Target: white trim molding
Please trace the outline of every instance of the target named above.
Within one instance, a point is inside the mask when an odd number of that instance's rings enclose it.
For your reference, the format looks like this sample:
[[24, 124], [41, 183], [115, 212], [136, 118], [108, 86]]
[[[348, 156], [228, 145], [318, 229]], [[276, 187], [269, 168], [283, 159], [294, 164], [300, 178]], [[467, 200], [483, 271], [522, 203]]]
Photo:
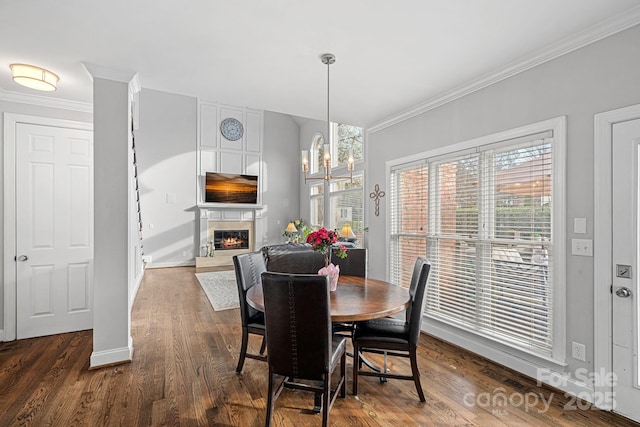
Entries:
[[[612, 110], [594, 115], [594, 256], [593, 260], [594, 266], [594, 355], [593, 372], [612, 372], [613, 368], [612, 353], [613, 344], [612, 339], [612, 295], [611, 291], [613, 266], [612, 261], [612, 197], [613, 185], [612, 178], [613, 124], [640, 118], [640, 104]], [[612, 391], [612, 386], [602, 385], [596, 387], [596, 392], [603, 393]], [[598, 407], [605, 410], [613, 409], [604, 399]]]
[[133, 352], [132, 338], [129, 337], [129, 345], [126, 347], [118, 348], [97, 352], [93, 352], [90, 357], [90, 368], [94, 369], [102, 367], [111, 366], [117, 364], [132, 362]]
[[604, 21], [568, 38], [559, 41], [518, 59], [494, 71], [427, 100], [415, 106], [390, 117], [371, 124], [366, 127], [369, 132], [373, 133], [414, 117], [492, 85], [573, 51], [640, 24], [640, 5], [619, 15]]
[[68, 110], [93, 114], [93, 104], [84, 102], [49, 97], [36, 95], [26, 94], [0, 89], [0, 101], [14, 102], [52, 108]]

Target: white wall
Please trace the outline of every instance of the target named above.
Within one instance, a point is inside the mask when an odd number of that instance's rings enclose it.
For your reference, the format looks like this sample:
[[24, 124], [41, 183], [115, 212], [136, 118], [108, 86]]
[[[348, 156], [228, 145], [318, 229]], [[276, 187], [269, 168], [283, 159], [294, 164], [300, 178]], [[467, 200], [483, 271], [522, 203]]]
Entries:
[[[0, 138], [4, 138], [4, 113], [11, 113], [70, 120], [91, 123], [93, 120], [91, 113], [28, 104], [17, 102], [2, 100], [2, 94], [0, 94], [0, 113], [2, 113], [2, 117], [0, 117]], [[0, 275], [2, 282], [0, 286], [0, 331], [4, 330], [4, 265], [5, 257], [12, 261], [15, 254], [4, 254], [4, 245], [0, 245], [0, 261]], [[0, 174], [0, 189], [4, 189], [4, 139], [0, 153], [0, 165], [3, 165]], [[15, 201], [4, 201], [4, 192], [0, 190], [0, 224], [4, 224], [4, 215], [5, 203], [12, 203]], [[4, 227], [0, 225], [0, 241], [4, 241]], [[4, 335], [0, 332], [0, 339]], [[9, 262], [10, 266], [13, 263]]]
[[[377, 183], [386, 191], [385, 166], [386, 161], [559, 116], [568, 115], [567, 210], [567, 246], [570, 252], [570, 238], [593, 238], [594, 203], [593, 199], [594, 173], [594, 114], [629, 105], [640, 103], [640, 25], [590, 45], [418, 116], [369, 135], [368, 139], [367, 190]], [[571, 354], [571, 341], [585, 343], [587, 350], [587, 361], [583, 362], [568, 358], [568, 371], [573, 372], [578, 368], [592, 369], [594, 341], [593, 308], [593, 258], [572, 256], [568, 251], [566, 271], [567, 307], [567, 355]], [[388, 194], [381, 202], [379, 218], [373, 215], [373, 202], [368, 203], [370, 277], [385, 278], [387, 265], [385, 211], [389, 198]], [[574, 235], [572, 223], [575, 217], [587, 218], [587, 235]]]

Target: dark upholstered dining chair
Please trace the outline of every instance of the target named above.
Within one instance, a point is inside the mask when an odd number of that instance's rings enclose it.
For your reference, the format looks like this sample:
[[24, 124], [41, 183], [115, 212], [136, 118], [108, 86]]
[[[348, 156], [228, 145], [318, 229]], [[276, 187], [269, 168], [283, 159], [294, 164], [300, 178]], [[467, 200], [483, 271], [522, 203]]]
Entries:
[[[374, 376], [384, 379], [388, 378], [410, 380], [414, 381], [420, 401], [424, 402], [425, 398], [420, 381], [420, 375], [417, 363], [417, 348], [426, 293], [426, 286], [431, 266], [426, 259], [419, 257], [415, 262], [409, 290], [410, 298], [410, 304], [406, 311], [406, 319], [383, 318], [357, 323], [353, 336], [354, 355], [353, 384], [353, 394], [357, 396], [358, 388], [358, 376]], [[391, 374], [384, 369], [379, 372], [362, 369], [362, 360], [361, 355], [366, 352], [409, 358], [411, 363], [412, 375]]]
[[346, 248], [347, 257], [342, 259], [335, 255], [336, 248], [332, 248], [331, 263], [340, 267], [340, 274], [345, 275], [363, 277], [367, 277], [367, 248]]
[[[246, 298], [247, 291], [254, 285], [261, 283], [261, 275], [266, 269], [265, 263], [262, 252], [259, 251], [233, 256], [233, 260], [238, 291], [242, 329], [242, 342], [236, 372], [241, 373], [244, 363], [246, 357], [266, 361], [266, 357], [264, 353], [266, 345], [264, 314], [248, 305]], [[262, 336], [262, 342], [259, 355], [247, 353], [249, 334], [253, 334]]]
[[[339, 393], [343, 399], [346, 394], [345, 371], [346, 342], [344, 337], [334, 337], [331, 332], [329, 285], [327, 276], [313, 274], [286, 274], [266, 272], [262, 274], [267, 340], [267, 348], [269, 372], [268, 385], [268, 396], [265, 426], [270, 426], [275, 401], [284, 387], [322, 393], [322, 426], [328, 426], [329, 412]], [[331, 387], [331, 376], [340, 361], [340, 378], [334, 388]], [[277, 387], [274, 383], [277, 375], [284, 377]], [[299, 380], [309, 380], [312, 384], [303, 383]]]
[[317, 274], [318, 270], [324, 267], [324, 255], [318, 252], [312, 250], [311, 244], [303, 243], [289, 243], [285, 244], [266, 246], [261, 249], [263, 252], [267, 265], [267, 270], [271, 272], [302, 274]]
[[[339, 266], [340, 270], [340, 275], [344, 275], [362, 277], [367, 278], [367, 248], [346, 248], [347, 256], [346, 258], [340, 258], [335, 254], [336, 248], [332, 248], [331, 262], [335, 265]], [[333, 323], [333, 332], [342, 334], [350, 338], [353, 332], [353, 324], [341, 322], [342, 323]]]

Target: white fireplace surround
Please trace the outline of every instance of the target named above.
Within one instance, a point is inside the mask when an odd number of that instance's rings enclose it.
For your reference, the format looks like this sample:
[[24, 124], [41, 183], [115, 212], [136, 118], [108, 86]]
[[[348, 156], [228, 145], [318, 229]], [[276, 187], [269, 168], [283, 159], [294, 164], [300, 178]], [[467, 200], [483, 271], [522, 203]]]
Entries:
[[[200, 207], [200, 222], [199, 226], [200, 234], [200, 251], [207, 246], [207, 242], [213, 242], [214, 238], [214, 231], [237, 230], [248, 230], [249, 238], [249, 247], [245, 249], [238, 249], [220, 250], [216, 251], [213, 259], [205, 260], [207, 265], [215, 266], [226, 265], [232, 265], [232, 256], [254, 251], [256, 246], [255, 222], [256, 216], [254, 209], [218, 209], [214, 207]], [[198, 266], [198, 260], [203, 261], [202, 256], [196, 259], [196, 266]], [[202, 262], [200, 264], [204, 265], [206, 263]]]

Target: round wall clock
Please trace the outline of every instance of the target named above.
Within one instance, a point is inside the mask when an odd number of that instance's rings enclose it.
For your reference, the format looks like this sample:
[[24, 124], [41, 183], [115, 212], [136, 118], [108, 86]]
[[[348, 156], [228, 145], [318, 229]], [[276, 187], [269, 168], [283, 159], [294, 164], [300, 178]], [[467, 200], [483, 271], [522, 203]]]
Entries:
[[243, 137], [243, 126], [240, 121], [234, 118], [227, 118], [221, 121], [220, 130], [222, 134], [227, 140], [232, 141], [236, 141]]

